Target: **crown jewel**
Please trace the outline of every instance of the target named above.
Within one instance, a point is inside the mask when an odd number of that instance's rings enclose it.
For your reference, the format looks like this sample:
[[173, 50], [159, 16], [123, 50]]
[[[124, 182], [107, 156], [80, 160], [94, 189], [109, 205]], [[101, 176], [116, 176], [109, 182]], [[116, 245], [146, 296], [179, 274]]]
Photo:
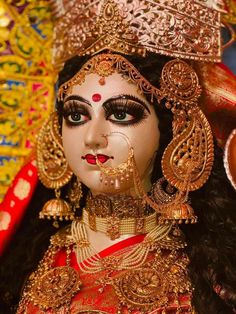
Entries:
[[200, 0], [133, 0], [105, 0], [101, 1], [93, 0], [69, 0], [54, 0], [52, 4], [55, 18], [55, 32], [54, 59], [56, 64], [62, 63], [66, 60], [76, 55], [92, 55], [105, 49], [126, 54], [139, 54], [144, 55], [148, 51], [175, 57], [205, 61], [220, 61], [221, 50], [220, 33], [220, 10], [216, 9], [218, 1]]

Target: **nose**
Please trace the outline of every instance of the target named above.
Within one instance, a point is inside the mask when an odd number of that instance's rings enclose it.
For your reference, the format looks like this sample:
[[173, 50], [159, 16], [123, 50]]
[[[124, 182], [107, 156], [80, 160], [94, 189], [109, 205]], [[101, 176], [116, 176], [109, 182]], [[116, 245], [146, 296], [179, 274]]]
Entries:
[[105, 134], [109, 134], [110, 130], [109, 131], [109, 126], [106, 122], [106, 120], [101, 120], [97, 118], [98, 119], [94, 119], [90, 120], [88, 128], [86, 134], [84, 142], [85, 143], [85, 147], [92, 149], [98, 149], [107, 147], [108, 141], [107, 143], [107, 138]]

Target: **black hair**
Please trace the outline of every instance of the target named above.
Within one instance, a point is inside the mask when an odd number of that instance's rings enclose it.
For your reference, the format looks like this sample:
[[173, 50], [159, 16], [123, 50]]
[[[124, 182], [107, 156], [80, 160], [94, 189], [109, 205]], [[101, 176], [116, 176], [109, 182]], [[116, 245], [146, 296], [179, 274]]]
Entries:
[[[215, 161], [212, 172], [208, 181], [201, 189], [191, 193], [191, 204], [198, 217], [198, 223], [194, 225], [182, 225], [181, 228], [185, 235], [188, 244], [187, 251], [190, 259], [189, 272], [194, 289], [193, 298], [193, 303], [198, 314], [224, 314], [233, 313], [233, 309], [236, 305], [236, 276], [235, 272], [236, 258], [236, 197], [235, 192], [227, 180], [222, 161], [222, 151], [216, 146], [215, 151]], [[55, 231], [50, 222], [38, 220], [38, 213], [47, 199], [52, 198], [53, 194], [39, 183], [25, 216], [17, 230], [10, 244], [6, 249], [1, 259], [0, 274], [0, 313], [8, 314], [14, 313], [20, 297], [20, 292], [27, 277], [36, 267], [49, 243], [49, 238]], [[155, 110], [159, 119], [160, 139], [160, 144], [152, 176], [153, 182], [162, 176], [161, 169], [161, 157], [165, 148], [172, 138], [171, 124], [172, 120], [171, 112], [162, 104], [158, 104], [154, 101]], [[149, 53], [145, 59], [135, 56], [125, 56], [138, 70], [138, 71], [154, 85], [158, 87], [162, 68], [169, 58]], [[59, 86], [65, 82], [77, 73], [83, 64], [87, 61], [88, 57], [74, 57], [66, 63], [59, 76]], [[218, 285], [225, 291], [226, 300], [222, 299], [215, 291]], [[57, 101], [57, 109], [60, 117], [63, 103]]]

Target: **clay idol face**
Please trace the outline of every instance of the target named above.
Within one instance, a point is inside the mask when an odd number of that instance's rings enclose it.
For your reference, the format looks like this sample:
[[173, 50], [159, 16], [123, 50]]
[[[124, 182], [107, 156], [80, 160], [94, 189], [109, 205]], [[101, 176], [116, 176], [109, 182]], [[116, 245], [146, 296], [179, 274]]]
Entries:
[[65, 154], [71, 169], [81, 182], [85, 184], [91, 191], [94, 195], [104, 193], [112, 194], [124, 192], [129, 193], [133, 188], [133, 180], [128, 180], [121, 184], [118, 190], [113, 186], [105, 184], [100, 178], [101, 172], [96, 162], [96, 159], [106, 167], [116, 167], [128, 160], [129, 150], [132, 146], [134, 152], [134, 156], [140, 176], [146, 188], [150, 185], [150, 175], [152, 170], [153, 160], [159, 144], [159, 136], [158, 121], [153, 106], [148, 103], [144, 96], [140, 95], [135, 84], [128, 82], [119, 73], [114, 73], [105, 79], [105, 83], [97, 74], [89, 74], [82, 85], [75, 85], [72, 89], [71, 93], [67, 95], [64, 101], [62, 135]]

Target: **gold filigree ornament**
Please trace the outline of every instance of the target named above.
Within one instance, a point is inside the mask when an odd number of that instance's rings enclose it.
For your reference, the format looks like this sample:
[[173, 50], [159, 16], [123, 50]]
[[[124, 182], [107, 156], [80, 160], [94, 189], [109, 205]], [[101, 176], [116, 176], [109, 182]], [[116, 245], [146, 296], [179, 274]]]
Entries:
[[167, 181], [178, 190], [174, 201], [166, 205], [166, 211], [162, 214], [162, 219], [180, 220], [184, 219], [188, 222], [195, 222], [196, 218], [191, 207], [187, 202], [189, 191], [193, 191], [200, 188], [207, 180], [211, 172], [214, 159], [214, 151], [213, 138], [210, 126], [205, 116], [198, 106], [197, 101], [201, 91], [195, 71], [186, 63], [180, 60], [174, 60], [167, 63], [162, 70], [161, 83], [161, 89], [166, 100], [166, 106], [172, 110], [173, 114], [173, 139], [165, 150], [162, 159], [162, 171]]
[[[25, 313], [29, 303], [31, 303], [39, 307], [40, 310], [45, 311], [50, 310], [50, 313], [54, 314], [58, 313], [62, 309], [64, 313], [69, 313], [71, 300], [75, 294], [79, 291], [82, 284], [78, 273], [74, 268], [70, 267], [71, 251], [71, 246], [73, 243], [68, 235], [68, 229], [57, 232], [58, 233], [50, 238], [50, 245], [43, 258], [40, 262], [37, 270], [31, 274], [24, 288], [21, 300], [18, 309], [17, 314]], [[66, 256], [66, 265], [54, 267], [55, 262], [55, 258], [61, 249], [65, 250]]]
[[167, 62], [163, 68], [161, 78], [161, 87], [159, 91], [160, 97], [166, 101], [166, 107], [172, 110], [173, 116], [173, 121], [172, 125], [173, 133], [173, 139], [165, 150], [162, 159], [162, 172], [169, 185], [176, 189], [175, 194], [162, 193], [162, 197], [155, 197], [161, 194], [160, 183], [155, 186], [156, 191], [150, 198], [145, 192], [142, 185], [138, 171], [133, 157], [134, 169], [133, 173], [135, 186], [140, 197], [151, 207], [161, 214], [159, 219], [161, 223], [183, 223], [193, 223], [197, 221], [196, 217], [193, 210], [188, 201], [188, 196], [189, 192], [198, 189], [207, 181], [212, 169], [214, 158], [214, 151], [213, 138], [210, 126], [205, 116], [198, 106], [197, 102], [201, 93], [201, 89], [199, 84], [197, 75], [190, 65], [183, 61], [177, 59]]
[[63, 100], [65, 96], [71, 93], [73, 86], [77, 85], [81, 85], [85, 80], [86, 76], [90, 74], [96, 74], [100, 76], [100, 80], [105, 78], [111, 75], [116, 72], [121, 74], [129, 81], [133, 83], [138, 86], [139, 93], [140, 92], [151, 96], [151, 101], [155, 97], [159, 102], [162, 97], [160, 90], [150, 84], [128, 60], [124, 57], [117, 54], [105, 53], [94, 56], [86, 62], [78, 72], [69, 80], [60, 86], [58, 93], [58, 99]]
[[140, 313], [151, 313], [152, 310], [156, 310], [160, 308], [164, 314], [171, 302], [177, 306], [179, 311], [181, 311], [181, 305], [179, 302], [179, 296], [186, 294], [191, 295], [192, 289], [190, 281], [187, 272], [188, 258], [183, 254], [181, 255], [175, 251], [172, 251], [165, 255], [158, 249], [154, 259], [146, 263], [142, 267], [124, 273], [112, 282], [114, 288], [120, 303], [120, 312], [123, 306], [127, 307], [129, 311], [140, 311]]
[[[46, 187], [51, 189], [55, 189], [56, 198], [48, 201], [43, 207], [39, 215], [40, 218], [44, 218], [46, 217], [49, 219], [53, 217], [56, 220], [64, 220], [62, 218], [74, 220], [74, 213], [71, 208], [69, 204], [64, 200], [60, 198], [60, 188], [67, 184], [71, 180], [73, 173], [69, 167], [69, 166], [64, 155], [63, 148], [61, 142], [61, 136], [59, 132], [59, 125], [57, 113], [54, 112], [48, 120], [44, 124], [39, 133], [37, 144], [37, 157], [38, 171], [39, 177], [41, 181]], [[81, 192], [77, 194], [81, 196]], [[55, 227], [59, 224], [55, 223]]]
[[96, 161], [97, 165], [98, 165], [101, 172], [100, 181], [105, 183], [103, 184], [107, 185], [114, 186], [114, 188], [118, 190], [120, 189], [122, 184], [126, 181], [133, 180], [133, 175], [134, 167], [133, 169], [134, 161], [134, 154], [132, 146], [131, 148], [130, 146], [127, 161], [123, 162], [119, 166], [115, 167], [108, 167], [104, 166], [97, 158]]
[[[153, 52], [158, 54], [162, 54], [174, 57], [204, 61], [220, 61], [221, 51], [221, 36], [220, 31], [221, 27], [220, 14], [222, 9], [219, 1], [193, 0], [182, 0], [178, 1], [174, 0], [165, 1], [159, 0], [138, 0], [134, 1], [126, 0], [86, 0], [82, 1], [72, 0], [50, 0], [53, 5], [52, 10], [55, 19], [54, 22], [55, 31], [54, 40], [54, 61], [57, 66], [61, 66], [64, 61], [76, 55], [93, 55], [104, 50], [108, 50], [125, 54], [138, 54], [143, 56], [147, 52]], [[73, 27], [70, 26], [73, 20]]]
[[75, 293], [79, 291], [78, 287], [82, 284], [78, 276], [77, 272], [74, 268], [67, 266], [63, 266], [61, 267], [56, 267], [49, 270], [44, 274], [40, 277], [35, 280], [31, 290], [31, 298], [32, 302], [40, 307], [40, 308], [45, 309], [54, 308], [52, 309], [58, 308], [63, 305], [70, 304], [71, 299]]

